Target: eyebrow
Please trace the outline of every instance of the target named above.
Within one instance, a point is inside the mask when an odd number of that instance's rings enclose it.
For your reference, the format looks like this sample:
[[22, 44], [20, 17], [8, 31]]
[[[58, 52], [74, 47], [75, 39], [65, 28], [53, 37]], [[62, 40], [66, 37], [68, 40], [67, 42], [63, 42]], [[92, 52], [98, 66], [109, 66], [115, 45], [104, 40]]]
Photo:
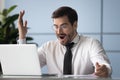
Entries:
[[[59, 26], [67, 25], [69, 23], [64, 23]], [[54, 24], [52, 25], [56, 26], [58, 25]]]

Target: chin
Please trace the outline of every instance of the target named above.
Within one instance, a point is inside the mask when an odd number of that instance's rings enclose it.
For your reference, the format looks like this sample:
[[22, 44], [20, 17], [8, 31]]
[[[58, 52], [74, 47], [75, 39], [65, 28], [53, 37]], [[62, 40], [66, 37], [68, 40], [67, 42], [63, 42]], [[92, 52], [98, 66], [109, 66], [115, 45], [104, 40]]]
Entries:
[[62, 45], [66, 45], [68, 42], [68, 40], [66, 39], [60, 39], [59, 37], [59, 41]]
[[59, 42], [63, 45], [65, 45], [65, 43], [61, 42]]
[[62, 41], [59, 42], [63, 45], [66, 45], [66, 42]]

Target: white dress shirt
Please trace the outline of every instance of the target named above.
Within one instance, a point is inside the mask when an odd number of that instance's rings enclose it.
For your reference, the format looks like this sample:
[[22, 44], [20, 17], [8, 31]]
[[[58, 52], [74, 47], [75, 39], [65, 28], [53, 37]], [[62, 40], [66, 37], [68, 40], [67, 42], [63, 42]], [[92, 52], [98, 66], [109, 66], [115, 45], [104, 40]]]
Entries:
[[[95, 72], [95, 65], [97, 61], [101, 66], [102, 64], [106, 65], [109, 70], [109, 74], [111, 74], [111, 68], [109, 60], [102, 46], [98, 40], [88, 37], [80, 35], [81, 36], [77, 35], [72, 42], [74, 42], [75, 43], [72, 49], [72, 56], [73, 54], [72, 61], [72, 73], [75, 75], [82, 75], [91, 74]], [[57, 74], [62, 75], [63, 73], [63, 64], [64, 56], [66, 51], [66, 47], [61, 44], [60, 44], [59, 40], [54, 40], [56, 41], [48, 41], [48, 42], [44, 44], [39, 48], [38, 49], [39, 58], [41, 67], [45, 66], [46, 65], [47, 65], [48, 71], [48, 73], [53, 74]], [[25, 40], [20, 40], [17, 42], [21, 43], [25, 43]]]

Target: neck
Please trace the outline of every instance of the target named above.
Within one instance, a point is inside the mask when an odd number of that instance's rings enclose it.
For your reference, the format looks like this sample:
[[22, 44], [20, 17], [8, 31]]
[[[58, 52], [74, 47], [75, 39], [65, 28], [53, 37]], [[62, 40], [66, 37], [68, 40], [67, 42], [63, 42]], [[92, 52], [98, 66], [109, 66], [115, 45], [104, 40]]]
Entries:
[[76, 37], [77, 33], [76, 31], [72, 38], [70, 42], [72, 42], [75, 37]]

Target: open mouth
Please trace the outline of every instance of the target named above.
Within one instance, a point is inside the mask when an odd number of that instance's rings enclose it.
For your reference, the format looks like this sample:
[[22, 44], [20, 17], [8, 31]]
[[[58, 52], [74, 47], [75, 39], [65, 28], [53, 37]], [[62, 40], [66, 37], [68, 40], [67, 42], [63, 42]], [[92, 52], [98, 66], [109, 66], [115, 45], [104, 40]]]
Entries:
[[67, 36], [65, 35], [59, 35], [60, 40], [61, 39], [63, 39]]

